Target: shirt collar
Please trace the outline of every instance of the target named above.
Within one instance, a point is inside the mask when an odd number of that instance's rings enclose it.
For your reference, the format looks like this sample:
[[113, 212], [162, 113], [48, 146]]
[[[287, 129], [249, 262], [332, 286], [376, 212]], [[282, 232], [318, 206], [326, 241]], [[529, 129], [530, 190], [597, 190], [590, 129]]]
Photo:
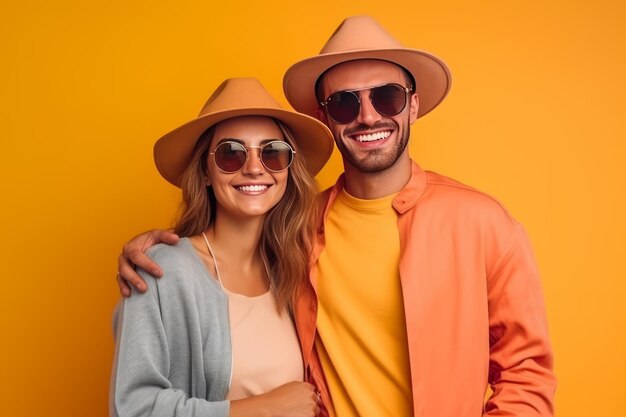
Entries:
[[[392, 205], [398, 214], [402, 214], [414, 207], [424, 192], [426, 187], [427, 177], [426, 173], [415, 161], [411, 161], [411, 175], [409, 181], [400, 191], [394, 199]], [[329, 188], [322, 193], [322, 198], [326, 203], [323, 212], [323, 218], [327, 218], [326, 217], [330, 208], [339, 194], [345, 188], [345, 174], [342, 173], [333, 187]]]

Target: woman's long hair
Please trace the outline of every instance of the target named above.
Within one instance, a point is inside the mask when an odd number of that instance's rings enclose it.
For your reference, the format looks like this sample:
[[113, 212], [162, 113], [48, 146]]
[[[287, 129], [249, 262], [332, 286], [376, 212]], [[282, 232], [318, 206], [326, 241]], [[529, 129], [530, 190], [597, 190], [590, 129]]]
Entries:
[[[276, 205], [266, 214], [258, 247], [279, 308], [291, 308], [299, 289], [308, 277], [309, 258], [312, 246], [313, 227], [317, 190], [314, 180], [306, 168], [304, 159], [299, 154], [296, 142], [288, 128], [280, 120], [273, 119], [283, 133], [284, 138], [297, 152], [289, 169], [285, 194]], [[212, 188], [206, 184], [208, 153], [215, 129], [215, 124], [202, 134], [196, 144], [191, 161], [182, 176], [181, 183], [183, 201], [180, 210], [181, 214], [173, 229], [177, 234], [184, 237], [196, 235], [208, 229], [215, 219], [216, 201]]]

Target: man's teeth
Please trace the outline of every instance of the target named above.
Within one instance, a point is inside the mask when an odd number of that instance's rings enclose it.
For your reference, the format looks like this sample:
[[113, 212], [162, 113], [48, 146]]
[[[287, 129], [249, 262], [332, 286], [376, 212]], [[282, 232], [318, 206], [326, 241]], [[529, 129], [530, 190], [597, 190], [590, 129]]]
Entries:
[[383, 132], [378, 132], [370, 134], [360, 135], [356, 135], [355, 134], [354, 139], [360, 142], [367, 142], [379, 140], [384, 139], [390, 136], [391, 135], [391, 131], [381, 131]]
[[269, 187], [266, 185], [243, 185], [245, 186], [241, 186], [235, 187], [239, 190], [245, 192], [258, 192], [266, 190]]

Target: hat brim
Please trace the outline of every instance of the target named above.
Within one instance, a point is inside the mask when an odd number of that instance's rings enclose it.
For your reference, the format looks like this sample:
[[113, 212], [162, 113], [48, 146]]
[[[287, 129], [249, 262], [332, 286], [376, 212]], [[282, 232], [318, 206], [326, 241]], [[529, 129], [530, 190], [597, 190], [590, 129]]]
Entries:
[[200, 136], [210, 127], [224, 120], [242, 116], [265, 116], [274, 118], [283, 122], [289, 129], [293, 135], [299, 152], [304, 158], [307, 169], [313, 177], [319, 172], [331, 156], [334, 144], [331, 133], [327, 127], [318, 120], [309, 116], [285, 110], [262, 108], [237, 108], [203, 115], [177, 128], [160, 138], [154, 145], [154, 159], [158, 172], [169, 182], [179, 188], [182, 174], [191, 161], [194, 147]]
[[451, 84], [451, 74], [445, 63], [434, 55], [419, 50], [404, 48], [391, 49], [356, 50], [347, 52], [343, 52], [323, 54], [300, 61], [289, 68], [286, 73], [283, 80], [283, 87], [286, 97], [293, 108], [300, 112], [314, 117], [319, 109], [319, 104], [315, 94], [315, 85], [318, 79], [325, 71], [338, 64], [354, 60], [369, 59], [385, 60], [403, 67], [408, 70], [415, 80], [416, 84], [415, 88], [419, 98], [418, 118], [426, 114], [436, 107], [448, 94]]

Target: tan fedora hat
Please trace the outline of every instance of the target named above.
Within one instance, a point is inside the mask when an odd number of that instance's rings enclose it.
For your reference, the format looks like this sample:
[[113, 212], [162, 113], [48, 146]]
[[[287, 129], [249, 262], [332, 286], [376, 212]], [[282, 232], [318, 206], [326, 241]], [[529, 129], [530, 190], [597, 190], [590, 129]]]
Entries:
[[451, 83], [451, 74], [445, 63], [435, 56], [420, 50], [405, 48], [370, 16], [353, 16], [345, 19], [336, 30], [318, 55], [298, 62], [288, 69], [283, 80], [283, 86], [288, 102], [298, 111], [315, 117], [319, 104], [315, 95], [315, 85], [318, 78], [327, 70], [335, 65], [349, 61], [363, 59], [378, 59], [393, 62], [405, 68], [414, 78], [419, 99], [418, 117], [423, 116], [437, 106], [447, 96]]
[[298, 154], [304, 157], [307, 168], [312, 175], [317, 174], [329, 159], [333, 149], [332, 135], [326, 126], [316, 119], [306, 115], [283, 109], [277, 101], [272, 97], [258, 80], [253, 78], [232, 78], [224, 81], [212, 94], [196, 118], [161, 137], [154, 145], [154, 161], [159, 172], [168, 182], [180, 187], [180, 177], [190, 162], [195, 144], [204, 131], [221, 121], [240, 116], [268, 116], [281, 121], [291, 130], [298, 149]]

